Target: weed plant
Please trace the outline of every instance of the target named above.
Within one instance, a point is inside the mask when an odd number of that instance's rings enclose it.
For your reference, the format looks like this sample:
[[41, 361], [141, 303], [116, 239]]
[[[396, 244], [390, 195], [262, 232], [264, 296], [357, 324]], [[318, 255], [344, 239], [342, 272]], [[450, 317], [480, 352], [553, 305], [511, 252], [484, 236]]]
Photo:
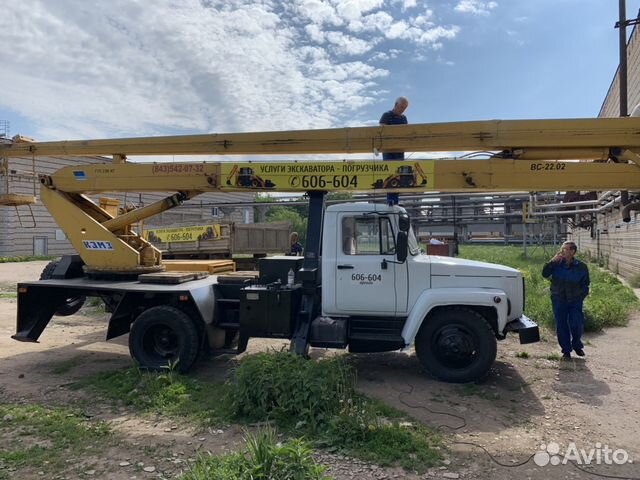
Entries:
[[317, 464], [312, 457], [312, 450], [307, 442], [299, 439], [293, 439], [282, 443], [278, 442], [277, 437], [273, 429], [265, 429], [253, 434], [246, 432], [244, 438], [245, 445], [241, 451], [223, 456], [216, 456], [209, 454], [199, 456], [196, 461], [179, 479], [184, 480], [316, 480], [329, 479], [323, 475], [325, 468]]
[[285, 431], [317, 439], [318, 444], [384, 465], [398, 464], [408, 469], [421, 470], [438, 463], [440, 438], [430, 430], [406, 419], [401, 413], [359, 394], [355, 390], [355, 375], [352, 369], [342, 358], [324, 359], [313, 362], [284, 351], [247, 356], [242, 360], [229, 384], [229, 393], [233, 415], [237, 418], [252, 421], [273, 421]]
[[[553, 328], [554, 322], [549, 290], [550, 281], [543, 278], [541, 272], [544, 264], [551, 258], [552, 254], [545, 255], [543, 251], [539, 249], [529, 254], [529, 258], [524, 258], [521, 248], [515, 247], [462, 245], [460, 249], [460, 256], [464, 258], [511, 266], [520, 270], [525, 280], [526, 299], [525, 313], [535, 321], [542, 325]], [[585, 258], [588, 264], [591, 283], [590, 294], [585, 301], [584, 305], [585, 317], [585, 331], [598, 331], [605, 327], [624, 326], [628, 324], [630, 314], [640, 306], [640, 302], [631, 290], [625, 286], [614, 276], [600, 269], [597, 264], [591, 263]]]

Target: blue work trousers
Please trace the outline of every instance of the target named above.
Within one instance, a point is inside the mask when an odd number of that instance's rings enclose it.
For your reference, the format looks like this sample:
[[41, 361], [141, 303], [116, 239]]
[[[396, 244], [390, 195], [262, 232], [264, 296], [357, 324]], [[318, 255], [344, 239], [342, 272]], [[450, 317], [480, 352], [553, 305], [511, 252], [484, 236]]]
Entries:
[[582, 349], [583, 345], [581, 338], [584, 328], [583, 299], [571, 302], [562, 301], [558, 299], [552, 298], [552, 303], [556, 326], [557, 339], [563, 354], [569, 354], [573, 350]]

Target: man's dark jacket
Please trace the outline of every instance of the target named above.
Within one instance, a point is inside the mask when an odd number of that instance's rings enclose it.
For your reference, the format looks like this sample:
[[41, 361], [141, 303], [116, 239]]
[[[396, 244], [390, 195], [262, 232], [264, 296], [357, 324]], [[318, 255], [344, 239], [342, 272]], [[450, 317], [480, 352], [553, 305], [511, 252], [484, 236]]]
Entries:
[[542, 271], [543, 277], [547, 278], [551, 277], [551, 295], [553, 300], [570, 303], [584, 299], [588, 295], [590, 282], [588, 268], [586, 264], [574, 258], [570, 265], [563, 259], [557, 263], [551, 261], [545, 264]]

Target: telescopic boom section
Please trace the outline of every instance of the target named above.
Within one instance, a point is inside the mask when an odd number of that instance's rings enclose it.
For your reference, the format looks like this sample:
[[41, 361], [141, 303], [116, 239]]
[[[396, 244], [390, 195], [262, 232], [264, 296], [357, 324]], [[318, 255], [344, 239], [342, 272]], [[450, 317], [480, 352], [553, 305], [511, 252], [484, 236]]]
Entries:
[[[417, 193], [427, 191], [457, 192], [494, 191], [640, 190], [640, 117], [595, 119], [490, 121], [366, 127], [313, 130], [49, 142], [17, 143], [0, 145], [0, 157], [108, 155], [114, 157], [111, 163], [66, 167], [49, 176], [41, 176], [41, 198], [88, 266], [97, 270], [129, 271], [161, 269], [161, 254], [129, 229], [128, 218], [116, 220], [85, 197], [83, 193], [162, 191], [179, 193], [142, 212], [130, 215], [132, 222], [175, 206], [183, 200], [207, 191], [349, 191], [368, 192], [392, 191]], [[290, 161], [189, 162], [179, 163], [125, 163], [126, 156], [165, 155], [281, 155], [374, 153], [395, 152], [452, 152], [475, 151], [493, 152], [485, 159], [423, 159], [412, 157], [410, 161], [351, 160], [305, 160], [302, 156]]]
[[636, 148], [640, 146], [640, 118], [602, 118], [592, 119], [482, 121], [308, 130], [130, 138], [32, 143], [19, 143], [3, 146], [4, 156], [47, 155], [214, 155], [360, 153], [399, 151], [422, 151], [509, 150], [522, 149], [518, 158], [526, 158], [529, 150], [550, 150], [546, 159], [555, 159], [556, 154], [565, 159], [595, 159], [610, 148]]

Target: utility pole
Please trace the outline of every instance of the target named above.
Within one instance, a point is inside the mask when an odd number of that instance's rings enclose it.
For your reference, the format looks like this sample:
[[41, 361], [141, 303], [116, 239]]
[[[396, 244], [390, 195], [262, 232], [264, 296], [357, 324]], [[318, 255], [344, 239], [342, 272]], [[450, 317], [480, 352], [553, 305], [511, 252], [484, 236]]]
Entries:
[[620, 91], [619, 95], [620, 99], [619, 116], [624, 117], [628, 116], [627, 85], [627, 42], [626, 27], [628, 24], [626, 17], [626, 0], [619, 0], [619, 21], [616, 25], [619, 30], [619, 83]]

